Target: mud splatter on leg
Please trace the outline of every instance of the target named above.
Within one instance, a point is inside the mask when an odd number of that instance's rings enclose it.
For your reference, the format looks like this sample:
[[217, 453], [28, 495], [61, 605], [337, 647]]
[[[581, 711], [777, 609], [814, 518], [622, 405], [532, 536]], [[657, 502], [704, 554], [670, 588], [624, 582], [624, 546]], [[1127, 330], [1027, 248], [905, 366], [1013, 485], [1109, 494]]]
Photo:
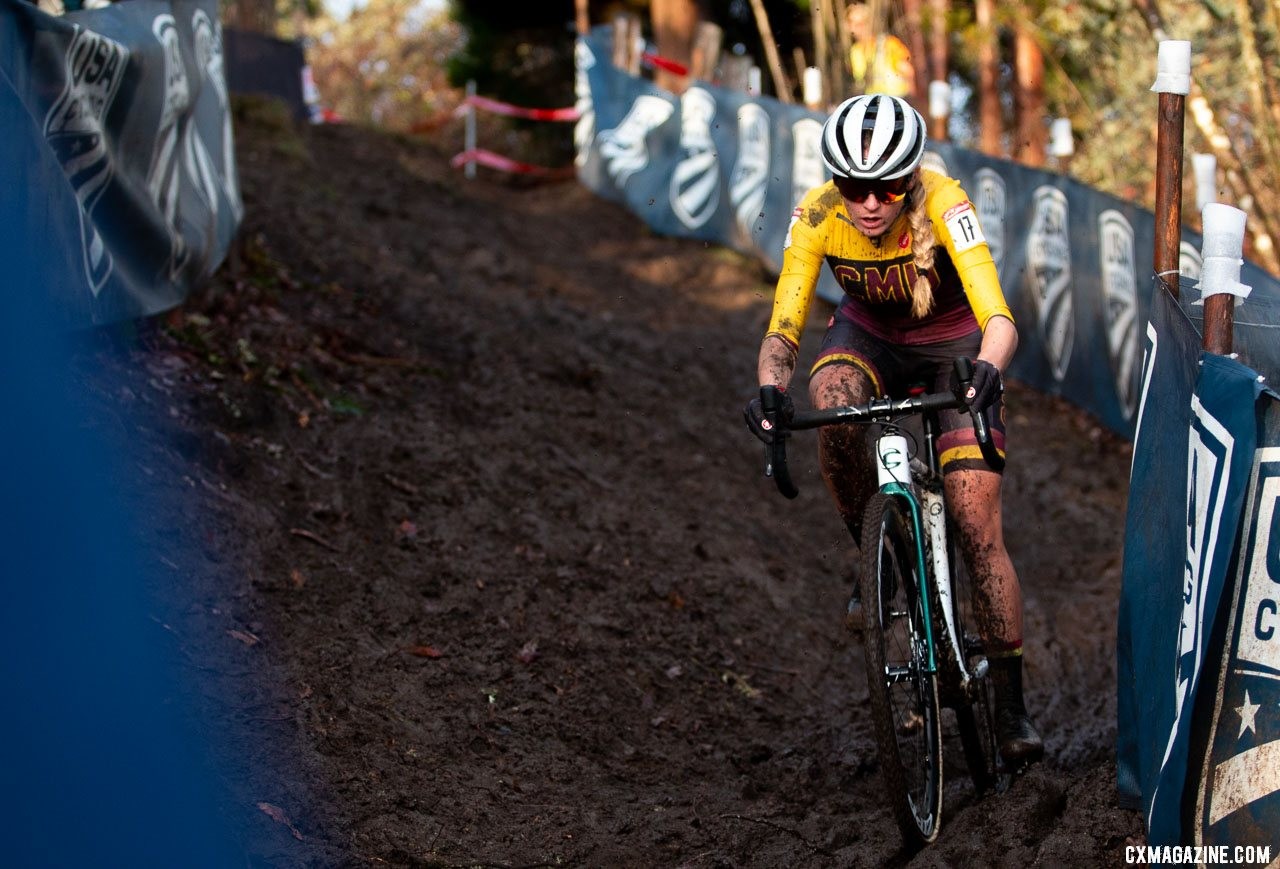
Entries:
[[[819, 456], [823, 479], [855, 544], [860, 540], [862, 510], [875, 485], [873, 466], [869, 459], [866, 432], [863, 426], [829, 426], [818, 430]], [[830, 365], [816, 373], [810, 383], [810, 401], [815, 408], [822, 409], [864, 402], [870, 397], [871, 387], [864, 373], [850, 366]]]

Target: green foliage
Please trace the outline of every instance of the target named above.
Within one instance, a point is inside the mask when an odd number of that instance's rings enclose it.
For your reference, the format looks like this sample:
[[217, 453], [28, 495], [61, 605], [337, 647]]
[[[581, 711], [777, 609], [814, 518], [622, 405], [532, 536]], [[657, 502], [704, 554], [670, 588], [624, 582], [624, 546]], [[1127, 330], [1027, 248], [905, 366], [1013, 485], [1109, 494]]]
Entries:
[[449, 111], [458, 100], [444, 73], [449, 58], [465, 44], [463, 30], [444, 13], [429, 14], [414, 0], [370, 0], [343, 22], [324, 16], [306, 25], [308, 57], [323, 103], [352, 123], [370, 123], [399, 131]]

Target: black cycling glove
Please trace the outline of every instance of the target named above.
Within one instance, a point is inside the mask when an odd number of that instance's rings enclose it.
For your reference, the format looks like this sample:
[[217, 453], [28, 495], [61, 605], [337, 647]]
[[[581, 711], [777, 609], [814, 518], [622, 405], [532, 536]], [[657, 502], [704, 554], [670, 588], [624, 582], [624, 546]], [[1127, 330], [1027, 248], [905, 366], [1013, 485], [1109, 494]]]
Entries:
[[975, 359], [972, 368], [973, 372], [970, 385], [962, 395], [956, 372], [953, 369], [951, 376], [951, 390], [971, 408], [980, 412], [984, 411], [999, 399], [1004, 390], [1001, 373], [993, 364], [981, 359]]
[[[760, 397], [756, 397], [751, 400], [744, 410], [744, 417], [748, 427], [756, 437], [767, 444], [772, 444], [774, 440], [774, 433], [770, 424], [764, 414]], [[791, 398], [784, 388], [779, 386], [777, 390], [781, 400], [780, 412], [783, 419], [788, 422], [794, 417], [794, 406]]]

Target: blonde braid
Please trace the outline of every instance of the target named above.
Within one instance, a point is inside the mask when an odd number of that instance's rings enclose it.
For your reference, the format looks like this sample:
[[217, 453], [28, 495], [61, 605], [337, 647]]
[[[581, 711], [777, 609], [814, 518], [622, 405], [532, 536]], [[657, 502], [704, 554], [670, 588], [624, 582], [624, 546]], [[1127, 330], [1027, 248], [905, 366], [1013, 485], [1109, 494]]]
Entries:
[[927, 214], [924, 189], [921, 172], [917, 169], [914, 173], [908, 195], [910, 206], [908, 218], [917, 275], [913, 288], [912, 315], [918, 319], [927, 315], [933, 307], [933, 288], [928, 276], [934, 265], [937, 241], [932, 224]]

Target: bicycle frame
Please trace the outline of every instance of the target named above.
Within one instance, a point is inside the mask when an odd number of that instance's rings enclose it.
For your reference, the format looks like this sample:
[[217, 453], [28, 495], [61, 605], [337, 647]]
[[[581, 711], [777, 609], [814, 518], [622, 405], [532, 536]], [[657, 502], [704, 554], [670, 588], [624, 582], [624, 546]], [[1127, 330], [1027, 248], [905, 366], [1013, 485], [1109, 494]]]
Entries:
[[[955, 659], [959, 664], [960, 687], [966, 691], [976, 674], [969, 672], [953, 617], [951, 571], [947, 550], [947, 518], [937, 449], [938, 413], [950, 409], [969, 409], [980, 451], [990, 467], [1002, 471], [1005, 462], [995, 449], [985, 418], [951, 393], [920, 394], [904, 399], [879, 398], [862, 405], [842, 406], [819, 411], [797, 412], [789, 422], [781, 418], [781, 401], [775, 389], [767, 387], [761, 391], [762, 408], [776, 435], [766, 455], [766, 475], [773, 477], [780, 492], [788, 498], [795, 498], [799, 491], [790, 478], [786, 463], [786, 442], [792, 431], [837, 424], [879, 423], [882, 427], [874, 449], [880, 490], [903, 498], [909, 507], [915, 533], [917, 567], [927, 583], [931, 576], [943, 607], [944, 624]], [[922, 417], [924, 461], [913, 459], [896, 420], [915, 415]], [[929, 674], [937, 673], [929, 594], [923, 598]], [[955, 366], [962, 392], [973, 376], [967, 360], [958, 359]], [[930, 540], [930, 559], [926, 560], [923, 541]], [[919, 462], [921, 468], [913, 469], [912, 462]]]
[[[875, 451], [880, 492], [901, 497], [909, 507], [916, 544], [916, 558], [919, 575], [932, 583], [937, 590], [946, 641], [950, 646], [959, 669], [958, 677], [961, 690], [967, 692], [974, 675], [970, 673], [954, 619], [952, 577], [947, 541], [947, 515], [936, 447], [937, 427], [936, 410], [922, 412], [924, 460], [910, 459], [907, 440], [894, 423], [886, 423], [876, 440]], [[923, 595], [924, 624], [928, 654], [928, 673], [937, 673], [931, 597], [927, 594]], [[928, 558], [923, 550], [926, 539], [929, 543]]]
[[[987, 669], [985, 657], [976, 657], [971, 668], [966, 649], [976, 654], [961, 626], [968, 617], [957, 610], [945, 493], [937, 446], [941, 411], [968, 407], [960, 397], [969, 387], [973, 370], [968, 359], [956, 359], [955, 372], [961, 388], [953, 393], [920, 394], [901, 400], [879, 398], [863, 404], [783, 415], [781, 394], [771, 385], [761, 388], [761, 405], [771, 433], [765, 469], [788, 499], [799, 495], [786, 466], [786, 442], [792, 431], [836, 424], [876, 424], [880, 427], [872, 442], [879, 489], [866, 504], [859, 543], [863, 564], [859, 587], [866, 614], [862, 625], [873, 731], [881, 758], [884, 785], [906, 845], [920, 846], [936, 840], [942, 817], [943, 749], [940, 708], [953, 709], [965, 761], [979, 793], [1001, 781], [984, 677]], [[997, 471], [1004, 468], [982, 414], [968, 408], [980, 450], [987, 463]], [[913, 457], [902, 419], [920, 416], [919, 456]]]

